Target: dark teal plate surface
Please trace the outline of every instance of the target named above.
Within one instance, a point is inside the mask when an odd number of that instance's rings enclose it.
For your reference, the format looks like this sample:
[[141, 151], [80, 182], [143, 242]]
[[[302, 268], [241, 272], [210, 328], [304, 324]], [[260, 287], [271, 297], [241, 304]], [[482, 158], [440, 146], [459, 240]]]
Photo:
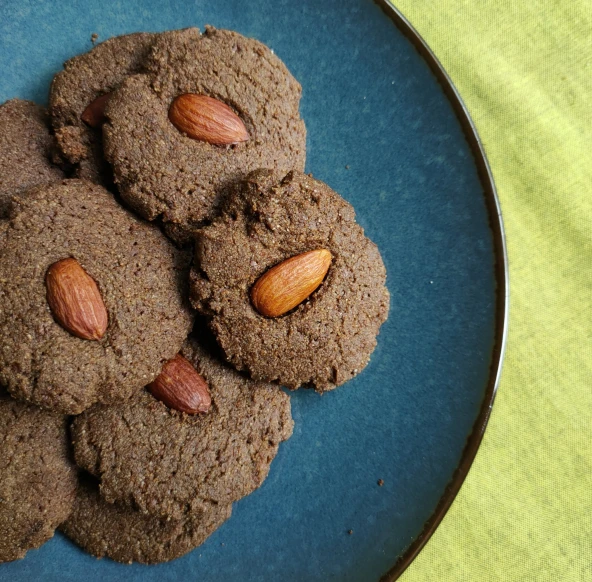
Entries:
[[46, 102], [49, 82], [64, 60], [91, 47], [90, 36], [96, 31], [100, 39], [134, 31], [154, 31], [206, 24], [233, 29], [267, 43], [284, 60], [303, 87], [302, 113], [308, 129], [308, 171], [329, 184], [354, 205], [359, 221], [384, 254], [392, 300], [390, 318], [381, 331], [378, 346], [367, 369], [351, 383], [322, 397], [308, 390], [292, 394], [295, 435], [283, 445], [264, 486], [235, 505], [233, 517], [201, 547], [179, 560], [160, 566], [124, 566], [108, 560], [97, 561], [59, 535], [21, 561], [0, 566], [1, 580], [126, 580], [357, 581], [376, 580], [390, 570], [393, 579], [424, 543], [453, 499], [476, 452], [494, 395], [503, 343], [506, 308], [503, 239], [493, 189], [475, 136], [454, 94], [428, 53], [420, 57], [403, 22], [398, 26], [371, 0], [267, 0], [208, 2], [202, 0], [134, 1], [89, 0], [40, 2], [0, 1], [0, 101], [16, 96]]

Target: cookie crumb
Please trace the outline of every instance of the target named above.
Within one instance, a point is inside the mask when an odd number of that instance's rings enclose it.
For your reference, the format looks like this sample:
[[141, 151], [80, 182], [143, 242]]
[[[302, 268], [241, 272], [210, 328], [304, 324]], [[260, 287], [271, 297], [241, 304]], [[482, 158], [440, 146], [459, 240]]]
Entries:
[[348, 535], [352, 535], [353, 533], [353, 529], [351, 529], [347, 531]]
[[100, 36], [96, 33], [92, 33], [91, 36], [91, 41], [93, 45], [95, 44], [99, 37]]
[[378, 486], [382, 487], [384, 484], [384, 480], [379, 478], [377, 482]]
[[345, 169], [348, 170], [350, 169], [350, 166], [349, 165], [345, 165]]

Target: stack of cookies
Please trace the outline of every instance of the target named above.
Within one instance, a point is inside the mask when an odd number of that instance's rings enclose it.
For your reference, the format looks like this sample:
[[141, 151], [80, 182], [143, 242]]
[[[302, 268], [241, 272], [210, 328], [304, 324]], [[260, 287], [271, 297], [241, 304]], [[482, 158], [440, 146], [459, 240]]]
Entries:
[[68, 61], [52, 82], [48, 111], [28, 101], [12, 100], [0, 106], [0, 440], [0, 561], [14, 560], [48, 540], [57, 528], [91, 554], [124, 562], [158, 563], [179, 557], [199, 545], [230, 516], [232, 504], [261, 485], [281, 444], [293, 431], [289, 397], [281, 388], [309, 387], [321, 392], [333, 389], [360, 373], [368, 362], [390, 303], [380, 253], [356, 222], [353, 207], [326, 185], [304, 174], [306, 130], [299, 113], [301, 87], [277, 56], [263, 44], [234, 32], [207, 27], [203, 34], [194, 29], [115, 37]]

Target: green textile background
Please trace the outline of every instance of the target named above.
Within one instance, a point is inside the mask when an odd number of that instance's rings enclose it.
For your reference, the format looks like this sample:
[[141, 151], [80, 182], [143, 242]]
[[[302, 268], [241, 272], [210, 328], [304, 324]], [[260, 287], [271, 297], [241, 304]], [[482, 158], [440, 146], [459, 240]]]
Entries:
[[505, 363], [492, 417], [473, 467], [454, 504], [431, 540], [402, 577], [403, 582], [497, 582], [592, 582], [592, 241], [592, 0], [391, 0], [423, 36], [451, 77], [471, 113], [485, 147], [499, 193], [507, 237], [510, 277], [510, 325]]

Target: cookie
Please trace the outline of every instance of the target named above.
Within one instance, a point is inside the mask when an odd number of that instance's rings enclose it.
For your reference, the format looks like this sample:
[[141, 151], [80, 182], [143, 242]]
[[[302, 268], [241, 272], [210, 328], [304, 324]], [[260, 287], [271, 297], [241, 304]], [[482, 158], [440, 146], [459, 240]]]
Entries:
[[47, 111], [33, 102], [17, 99], [13, 99], [0, 105], [0, 218], [6, 216], [12, 196], [20, 194], [35, 186], [57, 181], [63, 178], [63, 172], [50, 161], [55, 146], [54, 137], [50, 134]]
[[28, 550], [40, 546], [53, 536], [55, 528], [68, 517], [74, 506], [77, 483], [76, 468], [70, 459], [67, 432], [66, 417], [5, 397], [0, 397], [0, 440], [2, 447], [0, 458], [0, 563], [23, 558]]
[[[388, 314], [389, 294], [385, 285], [386, 271], [379, 251], [356, 222], [353, 207], [325, 184], [299, 172], [290, 172], [285, 176], [262, 169], [250, 175], [229, 198], [220, 217], [198, 233], [190, 286], [193, 305], [206, 316], [228, 360], [238, 369], [247, 371], [254, 379], [278, 382], [293, 389], [305, 384], [321, 391], [331, 390], [353, 377], [365, 367], [376, 344], [376, 337]], [[253, 306], [250, 299], [250, 288], [270, 268], [295, 255], [317, 249], [328, 249], [332, 256], [332, 262], [324, 282], [307, 300], [285, 315], [274, 318], [263, 317]]]
[[280, 442], [289, 438], [293, 429], [289, 397], [272, 385], [253, 382], [222, 363], [192, 338], [186, 344], [182, 353], [195, 367], [209, 385], [212, 401], [210, 411], [201, 415], [188, 415], [168, 408], [144, 390], [123, 406], [95, 406], [74, 420], [72, 428], [76, 463], [101, 479], [101, 495], [108, 501], [123, 503], [150, 514], [176, 518], [199, 513], [210, 501], [227, 504], [249, 494], [261, 484], [268, 474], [270, 464], [277, 453]]
[[[111, 402], [129, 397], [155, 378], [164, 362], [177, 353], [191, 328], [193, 316], [186, 299], [189, 255], [175, 248], [156, 227], [142, 221], [121, 207], [106, 189], [82, 180], [65, 180], [57, 184], [40, 187], [31, 191], [12, 208], [0, 253], [0, 383], [4, 383], [14, 397], [69, 414], [78, 414], [95, 402]], [[74, 258], [97, 284], [108, 315], [108, 329], [100, 341], [78, 339], [55, 321], [48, 304], [45, 277], [50, 265], [69, 257]]]
[[49, 101], [49, 108], [59, 147], [63, 157], [75, 167], [75, 177], [85, 178], [100, 184], [108, 183], [112, 180], [110, 168], [103, 158], [101, 128], [93, 128], [80, 119], [87, 106], [97, 98], [114, 90], [129, 75], [139, 72], [157, 34], [136, 33], [111, 38], [99, 44], [86, 53], [74, 57], [64, 63], [64, 70], [56, 74], [51, 85]]
[[[113, 167], [115, 179], [122, 197], [135, 210], [150, 221], [161, 217], [170, 236], [179, 242], [186, 242], [197, 228], [212, 217], [219, 200], [228, 185], [252, 170], [262, 167], [285, 171], [304, 168], [306, 132], [298, 110], [302, 89], [278, 57], [258, 41], [244, 37], [235, 32], [207, 27], [202, 36], [196, 28], [162, 33], [155, 42], [150, 56], [146, 61], [146, 73], [129, 77], [111, 97], [106, 108], [107, 121], [103, 127], [105, 155]], [[169, 121], [168, 112], [174, 98], [185, 92], [210, 96], [228, 105], [242, 120], [250, 136], [248, 141], [230, 146], [213, 145], [184, 135]]]
[[82, 477], [72, 516], [59, 528], [62, 532], [83, 549], [98, 558], [106, 556], [116, 561], [125, 563], [138, 562], [146, 564], [152, 564], [170, 561], [183, 555], [201, 544], [231, 516], [231, 505], [212, 504], [200, 514], [180, 520], [160, 518], [142, 514], [130, 508], [108, 503], [99, 496], [98, 484], [87, 477]]

